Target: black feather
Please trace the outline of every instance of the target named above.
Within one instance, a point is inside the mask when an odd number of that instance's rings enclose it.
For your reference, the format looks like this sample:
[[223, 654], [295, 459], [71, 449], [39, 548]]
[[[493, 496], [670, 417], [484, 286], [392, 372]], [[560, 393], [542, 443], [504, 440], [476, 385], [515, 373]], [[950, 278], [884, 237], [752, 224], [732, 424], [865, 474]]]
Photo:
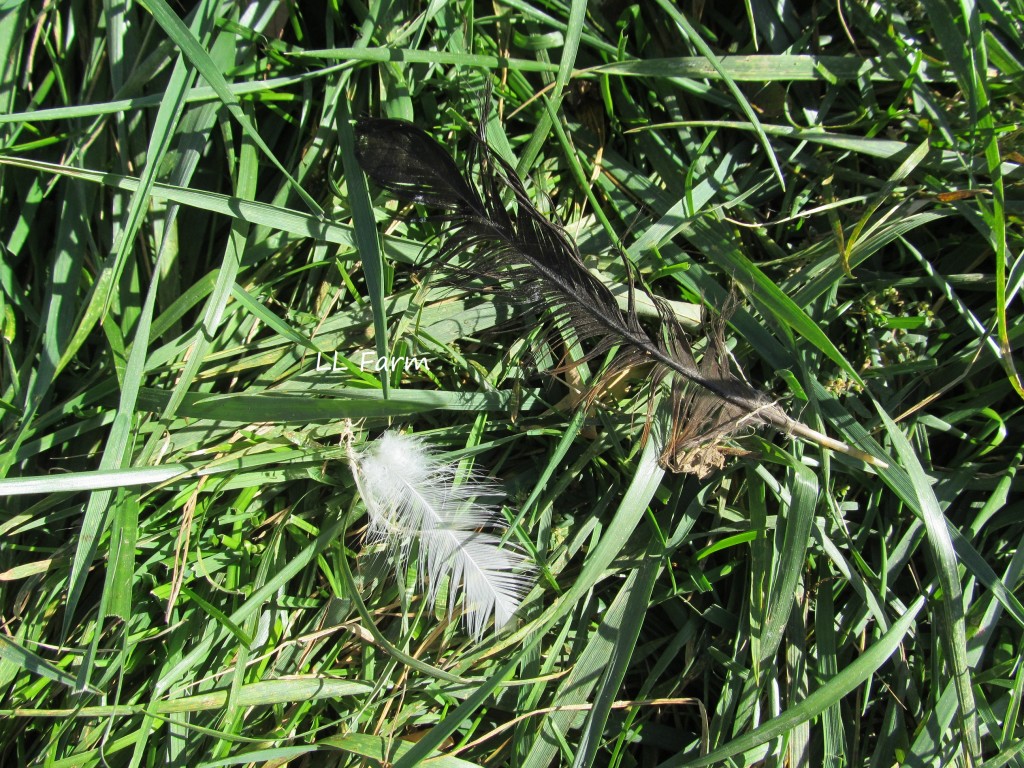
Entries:
[[651, 334], [642, 326], [635, 309], [632, 265], [625, 263], [630, 283], [628, 309], [622, 312], [610, 290], [586, 268], [572, 239], [534, 207], [516, 171], [478, 136], [473, 144], [477, 181], [460, 172], [450, 154], [429, 135], [406, 121], [366, 119], [356, 123], [357, 158], [370, 179], [400, 199], [444, 210], [447, 229], [438, 258], [449, 262], [459, 258], [457, 274], [502, 283], [531, 306], [539, 300], [548, 308], [557, 328], [570, 329], [579, 340], [592, 342], [583, 360], [620, 349], [586, 398], [591, 403], [604, 382], [637, 365], [653, 364], [652, 388], [671, 374], [673, 426], [662, 455], [662, 463], [673, 470], [702, 473], [704, 467], [721, 465], [708, 449], [749, 425], [767, 424], [872, 462], [877, 461], [790, 418], [783, 410], [732, 374], [724, 352], [723, 321], [707, 322], [708, 348], [698, 366], [686, 334], [665, 302], [651, 295], [661, 320], [657, 334]]

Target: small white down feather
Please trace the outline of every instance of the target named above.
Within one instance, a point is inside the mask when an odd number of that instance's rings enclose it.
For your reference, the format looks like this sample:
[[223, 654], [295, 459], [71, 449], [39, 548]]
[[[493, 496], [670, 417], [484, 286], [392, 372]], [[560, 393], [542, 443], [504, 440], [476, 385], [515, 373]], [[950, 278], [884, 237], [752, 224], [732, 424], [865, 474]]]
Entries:
[[416, 558], [419, 588], [434, 602], [441, 586], [448, 581], [448, 615], [453, 614], [458, 593], [463, 595], [463, 617], [467, 633], [477, 642], [482, 639], [492, 616], [496, 632], [511, 619], [533, 580], [526, 555], [520, 550], [502, 542], [498, 533], [507, 526], [497, 509], [479, 501], [500, 495], [496, 486], [471, 473], [458, 477], [457, 465], [441, 463], [422, 439], [389, 431], [352, 457], [353, 474], [369, 516], [368, 543], [383, 544], [395, 562], [401, 581], [412, 558]]

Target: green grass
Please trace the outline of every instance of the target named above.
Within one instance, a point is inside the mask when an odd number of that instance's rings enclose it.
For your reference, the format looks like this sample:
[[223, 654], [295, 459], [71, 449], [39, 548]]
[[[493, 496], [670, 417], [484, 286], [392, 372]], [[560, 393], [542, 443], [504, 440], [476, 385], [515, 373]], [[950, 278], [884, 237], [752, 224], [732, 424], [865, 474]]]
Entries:
[[[357, 765], [516, 766], [1024, 766], [1024, 604], [1021, 345], [1024, 3], [1004, 2], [772, 3], [559, 3], [271, 3], [241, 16], [236, 3], [167, 4], [14, 2], [0, 3], [0, 607], [0, 765], [98, 766]], [[356, 168], [350, 117], [381, 115], [413, 120], [465, 160], [487, 86], [493, 89], [487, 137], [578, 242], [587, 263], [613, 288], [623, 280], [616, 243], [686, 322], [738, 295], [729, 344], [747, 376], [810, 425], [888, 461], [882, 470], [767, 431], [743, 435], [724, 469], [703, 481], [658, 466], [659, 435], [643, 443], [643, 372], [604, 394], [588, 413], [573, 410], [565, 378], [546, 372], [564, 352], [558, 337], [540, 335], [536, 315], [445, 285], [430, 268], [439, 224], [379, 193]], [[350, 419], [362, 441], [398, 425], [502, 482], [505, 514], [539, 565], [538, 580], [513, 628], [475, 647], [445, 612], [369, 569], [361, 542], [365, 518], [341, 445]], [[358, 368], [363, 353], [427, 357], [430, 369], [382, 375]]]

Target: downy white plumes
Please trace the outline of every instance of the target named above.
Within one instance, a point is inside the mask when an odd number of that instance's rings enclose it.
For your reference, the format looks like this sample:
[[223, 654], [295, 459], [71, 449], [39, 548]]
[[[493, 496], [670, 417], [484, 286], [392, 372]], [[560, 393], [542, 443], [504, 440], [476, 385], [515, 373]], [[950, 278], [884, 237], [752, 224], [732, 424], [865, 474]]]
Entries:
[[479, 529], [497, 530], [506, 527], [498, 511], [478, 500], [497, 495], [497, 487], [470, 474], [458, 479], [455, 465], [440, 464], [422, 439], [389, 431], [362, 451], [351, 455], [353, 474], [369, 516], [368, 541], [385, 545], [403, 580], [411, 558], [416, 556], [419, 586], [433, 602], [441, 586], [448, 580], [448, 613], [453, 613], [457, 593], [462, 592], [465, 630], [479, 642], [492, 615], [496, 631], [507, 623], [519, 605], [531, 582], [526, 556], [514, 547], [500, 545], [500, 536]]

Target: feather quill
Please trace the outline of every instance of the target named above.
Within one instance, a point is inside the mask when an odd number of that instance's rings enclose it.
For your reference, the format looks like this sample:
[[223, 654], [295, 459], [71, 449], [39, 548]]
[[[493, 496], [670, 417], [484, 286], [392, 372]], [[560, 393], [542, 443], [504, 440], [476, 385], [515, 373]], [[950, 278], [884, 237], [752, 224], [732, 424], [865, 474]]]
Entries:
[[526, 555], [516, 548], [502, 543], [496, 532], [504, 528], [504, 520], [496, 509], [479, 500], [500, 495], [496, 486], [471, 473], [459, 477], [456, 466], [441, 463], [422, 439], [389, 431], [360, 452], [350, 452], [350, 461], [356, 484], [367, 510], [369, 522], [367, 540], [371, 544], [381, 544], [394, 560], [400, 580], [415, 557], [419, 587], [433, 603], [443, 583], [448, 585], [448, 615], [454, 612], [457, 593], [462, 593], [464, 622], [468, 635], [480, 642], [492, 617], [496, 632], [508, 623], [532, 582]]
[[[584, 400], [592, 402], [604, 383], [627, 369], [653, 363], [652, 388], [671, 375], [673, 425], [662, 454], [662, 463], [671, 470], [703, 473], [702, 468], [716, 465], [716, 456], [710, 463], [693, 459], [749, 425], [767, 425], [879, 466], [879, 460], [789, 417], [779, 406], [732, 374], [724, 355], [720, 332], [724, 321], [707, 322], [709, 346], [701, 365], [697, 365], [689, 339], [666, 302], [648, 293], [661, 319], [656, 334], [646, 331], [635, 310], [635, 276], [631, 264], [623, 258], [630, 284], [627, 311], [620, 310], [611, 291], [586, 268], [572, 239], [534, 207], [518, 174], [478, 136], [472, 145], [476, 177], [462, 174], [450, 154], [430, 136], [407, 121], [365, 118], [356, 124], [357, 156], [362, 169], [380, 186], [403, 200], [443, 210], [447, 228], [438, 259], [451, 262], [456, 255], [460, 263], [455, 275], [502, 285], [528, 307], [540, 303], [547, 306], [556, 328], [571, 329], [581, 341], [591, 340], [590, 349], [578, 363], [618, 348], [618, 352]], [[512, 198], [507, 207], [502, 195]]]

